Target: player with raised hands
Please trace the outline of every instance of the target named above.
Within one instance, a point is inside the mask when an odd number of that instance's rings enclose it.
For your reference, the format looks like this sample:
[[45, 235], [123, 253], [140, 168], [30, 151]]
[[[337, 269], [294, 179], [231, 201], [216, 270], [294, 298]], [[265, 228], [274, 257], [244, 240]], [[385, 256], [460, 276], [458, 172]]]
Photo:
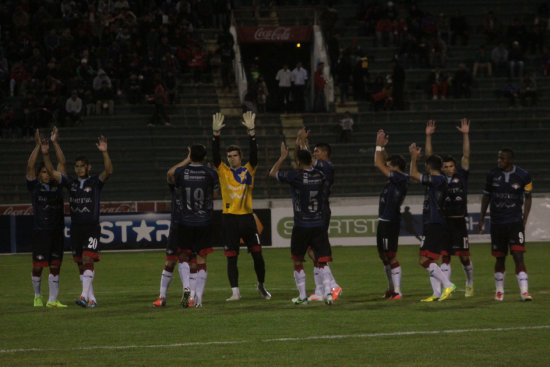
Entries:
[[252, 256], [257, 280], [257, 291], [263, 299], [271, 299], [271, 295], [265, 288], [265, 262], [263, 257], [259, 233], [253, 213], [252, 194], [254, 187], [254, 178], [258, 165], [256, 136], [255, 129], [255, 114], [249, 111], [242, 115], [243, 119], [242, 124], [246, 127], [249, 140], [249, 162], [242, 165], [242, 152], [239, 146], [231, 145], [226, 148], [227, 164], [222, 161], [220, 153], [220, 138], [225, 118], [223, 114], [219, 113], [214, 114], [212, 126], [213, 133], [212, 142], [213, 163], [219, 177], [223, 205], [222, 212], [222, 224], [224, 236], [224, 252], [227, 259], [227, 272], [232, 292], [227, 301], [238, 301], [241, 297], [238, 280], [239, 275], [237, 264], [241, 238]]

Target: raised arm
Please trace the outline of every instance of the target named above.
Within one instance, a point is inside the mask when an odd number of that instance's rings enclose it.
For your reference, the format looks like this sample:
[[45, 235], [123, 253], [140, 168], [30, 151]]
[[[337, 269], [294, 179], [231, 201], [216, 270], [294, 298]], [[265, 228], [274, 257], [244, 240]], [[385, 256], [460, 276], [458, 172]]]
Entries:
[[66, 173], [66, 160], [58, 141], [59, 137], [59, 133], [57, 128], [58, 127], [54, 126], [51, 133], [51, 138], [50, 138], [52, 142], [54, 147], [57, 160], [57, 170], [63, 174], [65, 175]]
[[374, 159], [374, 165], [384, 176], [388, 177], [390, 174], [390, 169], [386, 166], [387, 156], [388, 156], [385, 148], [389, 141], [389, 135], [385, 135], [387, 134], [381, 128], [377, 133], [376, 141], [376, 145]]
[[277, 172], [279, 171], [280, 167], [288, 156], [288, 148], [285, 143], [284, 140], [281, 144], [281, 153], [280, 157], [275, 163], [271, 169], [269, 173], [269, 176], [273, 178], [277, 178]]
[[464, 117], [461, 121], [461, 126], [456, 128], [463, 134], [463, 153], [462, 157], [461, 162], [462, 167], [467, 170], [469, 169], [470, 149], [469, 131], [470, 127], [470, 121]]
[[99, 176], [101, 181], [105, 181], [111, 176], [113, 172], [113, 168], [111, 160], [108, 151], [107, 139], [102, 135], [98, 138], [98, 142], [96, 145], [99, 151], [102, 152], [104, 163], [104, 171], [101, 172]]
[[249, 162], [252, 167], [256, 167], [258, 163], [258, 152], [256, 140], [255, 135], [255, 115], [252, 111], [248, 111], [243, 114], [243, 119], [242, 123], [247, 129], [249, 137], [250, 157]]
[[38, 128], [37, 130], [36, 128], [35, 134], [34, 136], [36, 145], [35, 146], [29, 157], [26, 170], [26, 175], [28, 179], [32, 180], [37, 177], [36, 176], [35, 168], [36, 164], [36, 161], [41, 149], [40, 137]]
[[218, 168], [221, 163], [220, 149], [220, 145], [219, 138], [221, 134], [221, 130], [225, 125], [223, 123], [224, 119], [224, 115], [219, 112], [213, 115], [212, 118], [213, 121], [212, 126], [213, 135], [212, 140], [212, 157], [215, 168]]
[[180, 162], [170, 168], [167, 172], [167, 181], [172, 184], [175, 183], [174, 179], [174, 175], [177, 168], [187, 165], [191, 163], [190, 154], [190, 147], [188, 147], [188, 154], [186, 158]]
[[41, 143], [40, 147], [42, 154], [45, 167], [48, 172], [49, 176], [54, 178], [57, 182], [61, 182], [61, 174], [59, 171], [55, 171], [52, 163], [49, 156], [49, 141], [46, 139], [44, 139], [39, 142]]
[[425, 131], [426, 136], [425, 149], [425, 153], [426, 157], [433, 155], [432, 140], [432, 135], [434, 134], [435, 130], [435, 121], [430, 119], [427, 123]]
[[308, 138], [310, 131], [311, 130], [305, 130], [307, 129], [303, 128], [298, 131], [298, 132], [295, 145], [294, 154], [294, 158], [296, 162], [297, 160], [297, 155], [299, 150], [308, 150], [309, 152], [308, 142]]
[[412, 143], [409, 147], [409, 152], [411, 156], [410, 173], [410, 178], [416, 180], [416, 181], [420, 181], [421, 176], [417, 168], [417, 160], [420, 158], [421, 154], [421, 148], [417, 147], [415, 143]]

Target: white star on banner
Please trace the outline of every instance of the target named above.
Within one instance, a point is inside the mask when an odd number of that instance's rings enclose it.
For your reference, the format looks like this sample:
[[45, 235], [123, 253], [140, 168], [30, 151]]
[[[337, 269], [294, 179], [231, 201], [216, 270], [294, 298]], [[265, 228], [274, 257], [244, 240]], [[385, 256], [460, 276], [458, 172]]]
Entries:
[[139, 227], [133, 227], [132, 230], [137, 233], [136, 243], [143, 239], [145, 239], [149, 241], [152, 241], [151, 237], [151, 233], [154, 229], [156, 227], [151, 227], [147, 226], [146, 221], [142, 220]]

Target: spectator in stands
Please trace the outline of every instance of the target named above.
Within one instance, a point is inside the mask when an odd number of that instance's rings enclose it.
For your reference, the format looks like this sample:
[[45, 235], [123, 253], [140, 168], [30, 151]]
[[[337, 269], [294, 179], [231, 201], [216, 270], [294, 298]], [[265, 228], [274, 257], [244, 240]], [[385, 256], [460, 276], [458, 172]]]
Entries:
[[196, 85], [200, 84], [202, 81], [202, 75], [206, 68], [206, 51], [202, 47], [197, 45], [197, 46], [193, 48], [192, 53], [192, 57], [188, 64], [192, 71], [193, 75], [193, 80]]
[[249, 84], [248, 87], [247, 92], [246, 92], [244, 97], [242, 109], [243, 113], [250, 111], [255, 114], [259, 113], [258, 112], [257, 105], [257, 89], [255, 84]]
[[354, 99], [357, 101], [365, 100], [366, 96], [365, 89], [369, 79], [369, 61], [367, 57], [361, 53], [361, 57], [358, 57], [353, 68], [352, 76], [353, 86]]
[[375, 111], [391, 109], [394, 105], [393, 96], [393, 87], [391, 78], [389, 75], [385, 78], [379, 75], [375, 81], [374, 92], [371, 96], [373, 103], [374, 112]]
[[536, 106], [538, 101], [538, 97], [537, 86], [536, 81], [533, 75], [529, 73], [526, 73], [523, 78], [520, 88], [520, 98], [522, 105], [527, 107], [530, 106]]
[[473, 80], [471, 72], [469, 71], [464, 63], [460, 63], [458, 67], [454, 74], [452, 81], [453, 93], [455, 98], [471, 98], [471, 91]]
[[437, 21], [437, 34], [438, 38], [442, 39], [446, 44], [450, 44], [451, 39], [451, 35], [450, 22], [448, 17], [444, 13], [440, 13], [438, 18]]
[[340, 142], [349, 143], [351, 140], [351, 136], [353, 129], [354, 121], [349, 111], [346, 111], [345, 114], [344, 118], [343, 118], [339, 121], [339, 125], [341, 129], [340, 140]]
[[418, 65], [418, 43], [415, 38], [411, 33], [408, 33], [405, 40], [401, 44], [399, 51], [399, 58], [401, 61], [404, 68], [415, 67]]
[[279, 70], [276, 75], [274, 79], [278, 81], [279, 93], [279, 97], [281, 106], [286, 114], [289, 110], [290, 102], [292, 77], [292, 73], [289, 69], [287, 64], [285, 63], [282, 69]]
[[443, 67], [446, 65], [447, 59], [447, 48], [445, 42], [441, 39], [435, 36], [431, 40], [431, 44], [429, 53], [430, 61], [430, 66], [434, 66], [437, 65]]
[[493, 43], [497, 38], [501, 31], [501, 25], [500, 23], [494, 14], [493, 11], [489, 11], [483, 22], [482, 33], [486, 35], [487, 39], [487, 43]]
[[502, 96], [508, 99], [508, 104], [509, 108], [512, 108], [516, 106], [518, 98], [519, 98], [519, 89], [511, 79], [508, 79], [507, 83], [504, 85], [502, 89], [495, 91], [495, 95], [498, 97]]
[[154, 112], [149, 121], [148, 126], [160, 125], [162, 123], [166, 126], [171, 126], [170, 119], [165, 110], [165, 106], [168, 102], [168, 98], [165, 91], [164, 85], [160, 76], [161, 75], [156, 74], [154, 82], [155, 86], [154, 90], [153, 95], [148, 96], [147, 99], [149, 102], [154, 104], [155, 108]]
[[225, 89], [230, 90], [232, 83], [233, 75], [233, 62], [235, 55], [233, 48], [233, 42], [227, 42], [222, 43], [216, 52], [220, 55], [220, 71], [222, 82], [222, 88]]
[[78, 95], [78, 90], [73, 90], [70, 97], [66, 100], [65, 107], [66, 116], [70, 126], [80, 125], [82, 122], [81, 116], [83, 104], [82, 99]]
[[520, 46], [518, 41], [514, 41], [510, 50], [509, 55], [509, 74], [512, 78], [516, 77], [522, 78], [524, 70], [524, 57], [522, 48]]
[[2, 106], [2, 109], [0, 109], [0, 121], [1, 137], [5, 139], [13, 138], [19, 135], [18, 128], [15, 117], [15, 109], [10, 104], [6, 106]]
[[469, 33], [468, 32], [468, 26], [466, 17], [462, 14], [460, 10], [456, 10], [455, 14], [450, 18], [451, 40], [451, 45], [455, 45], [457, 41], [457, 37], [461, 39], [461, 44], [464, 46], [468, 44]]
[[326, 80], [324, 76], [324, 62], [319, 62], [316, 70], [314, 74], [314, 90], [315, 94], [314, 98], [313, 111], [316, 112], [326, 112], [326, 103], [325, 94]]
[[507, 39], [509, 43], [514, 43], [512, 42], [517, 41], [521, 44], [522, 52], [528, 43], [528, 34], [527, 29], [523, 23], [522, 23], [518, 17], [515, 17], [512, 22], [512, 24], [508, 27], [507, 34]]
[[305, 98], [306, 86], [308, 79], [308, 74], [307, 70], [302, 67], [302, 63], [298, 62], [295, 67], [292, 71], [292, 98], [294, 102], [294, 110], [297, 112], [304, 112], [305, 108]]
[[507, 49], [502, 42], [492, 50], [491, 54], [491, 58], [495, 75], [500, 76], [507, 76], [509, 68], [509, 54]]
[[16, 62], [12, 67], [10, 71], [10, 96], [23, 95], [26, 89], [27, 85], [30, 81], [30, 76], [25, 68], [21, 62]]
[[485, 46], [482, 45], [476, 53], [474, 62], [473, 67], [473, 78], [477, 77], [478, 70], [486, 70], [487, 76], [492, 77], [492, 66], [490, 57], [486, 50]]
[[351, 60], [348, 52], [342, 52], [339, 57], [335, 66], [334, 65], [335, 70], [336, 80], [338, 84], [340, 92], [340, 105], [344, 105], [344, 103], [348, 96], [349, 87], [352, 75], [352, 69]]
[[269, 96], [269, 92], [263, 76], [259, 75], [256, 81], [257, 104], [257, 106], [258, 112], [265, 113], [267, 110], [267, 97]]
[[124, 87], [123, 87], [128, 103], [133, 104], [143, 103], [143, 94], [142, 85], [143, 76], [141, 75], [138, 76], [135, 72], [132, 72], [129, 77], [126, 81]]
[[390, 44], [393, 44], [393, 24], [391, 20], [386, 17], [382, 17], [384, 18], [379, 19], [376, 25], [376, 44], [381, 46], [386, 47]]
[[93, 87], [94, 91], [97, 91], [101, 89], [104, 82], [106, 83], [108, 88], [112, 88], [112, 83], [110, 78], [103, 69], [99, 69], [97, 72], [97, 76], [94, 78], [93, 83]]
[[439, 67], [435, 67], [435, 68], [429, 75], [427, 81], [427, 85], [430, 91], [433, 100], [442, 99], [442, 100], [446, 99], [448, 91], [448, 77], [446, 73], [442, 71]]
[[550, 49], [547, 45], [542, 47], [541, 56], [543, 70], [543, 74], [546, 76], [550, 75]]
[[100, 115], [103, 111], [107, 111], [109, 115], [114, 115], [114, 94], [112, 88], [109, 88], [108, 82], [104, 80], [101, 85], [101, 88], [95, 92], [95, 105], [96, 103], [95, 111], [97, 115]]
[[405, 108], [404, 101], [404, 96], [405, 78], [406, 78], [404, 69], [395, 57], [392, 61], [392, 65], [393, 67], [391, 79], [393, 83], [393, 91], [392, 96], [394, 105], [397, 110], [402, 110]]

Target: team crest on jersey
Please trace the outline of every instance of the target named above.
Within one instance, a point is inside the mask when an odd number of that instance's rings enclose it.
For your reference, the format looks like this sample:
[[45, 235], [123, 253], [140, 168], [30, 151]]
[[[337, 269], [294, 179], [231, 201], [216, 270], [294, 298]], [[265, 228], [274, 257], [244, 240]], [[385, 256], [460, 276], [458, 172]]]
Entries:
[[513, 189], [518, 190], [521, 186], [519, 184], [515, 183], [511, 185]]
[[92, 188], [90, 187], [85, 187], [84, 190], [86, 192], [91, 192], [92, 190]]
[[453, 179], [452, 180], [453, 183], [458, 183], [460, 181], [459, 178], [455, 178]]
[[251, 185], [252, 183], [252, 177], [246, 167], [240, 167], [240, 168], [233, 170], [231, 170], [233, 174], [234, 180], [241, 184]]

